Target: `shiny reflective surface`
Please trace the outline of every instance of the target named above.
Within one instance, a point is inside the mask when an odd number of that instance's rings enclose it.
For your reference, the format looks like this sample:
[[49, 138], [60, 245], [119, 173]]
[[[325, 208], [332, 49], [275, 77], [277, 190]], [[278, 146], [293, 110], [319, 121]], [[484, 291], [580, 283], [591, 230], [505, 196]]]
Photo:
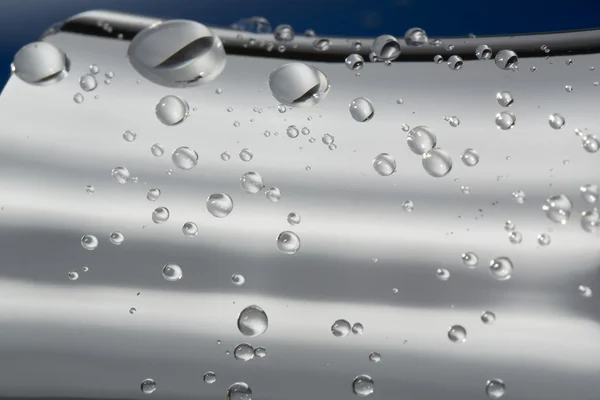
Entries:
[[[475, 400], [485, 398], [490, 381], [502, 381], [508, 399], [594, 399], [600, 367], [600, 335], [597, 273], [600, 257], [597, 235], [581, 229], [580, 214], [594, 207], [581, 199], [580, 186], [598, 183], [598, 156], [585, 151], [572, 128], [596, 130], [598, 78], [588, 67], [600, 63], [598, 55], [571, 56], [574, 65], [566, 66], [564, 57], [520, 59], [518, 72], [500, 70], [490, 61], [465, 61], [459, 72], [434, 63], [366, 63], [359, 79], [343, 63], [312, 63], [330, 78], [332, 86], [327, 98], [311, 109], [289, 108], [281, 114], [268, 88], [268, 73], [289, 61], [230, 56], [223, 75], [200, 90], [173, 90], [190, 104], [190, 116], [181, 126], [165, 126], [155, 117], [154, 106], [167, 93], [135, 73], [126, 63], [127, 42], [62, 33], [45, 38], [70, 56], [72, 74], [54, 85], [37, 88], [12, 77], [0, 98], [3, 129], [0, 163], [2, 236], [1, 302], [2, 397], [11, 398], [124, 399], [223, 399], [231, 385], [243, 381], [255, 399], [304, 400], [308, 392], [288, 390], [310, 381], [311, 396], [333, 400], [354, 398], [353, 379], [366, 374], [377, 384], [370, 398]], [[438, 179], [428, 175], [406, 143], [402, 125], [430, 127], [455, 162], [449, 174]], [[90, 64], [116, 73], [110, 85], [102, 83], [79, 105], [71, 100]], [[268, 312], [268, 329], [259, 336], [244, 336], [236, 325], [241, 312], [253, 304]], [[562, 192], [573, 201], [573, 216], [563, 225], [550, 221], [542, 209], [545, 199]], [[168, 154], [185, 145], [198, 152], [198, 165], [187, 172], [174, 167], [170, 156], [155, 157], [148, 149], [159, 142]], [[244, 192], [239, 178], [248, 171], [259, 172], [267, 189], [277, 186], [282, 195], [278, 202]], [[291, 211], [302, 215], [302, 223], [291, 228], [302, 240], [301, 250], [292, 255], [281, 253], [275, 239], [290, 227], [286, 219]], [[510, 108], [519, 121], [507, 131], [496, 128], [494, 118], [502, 109], [494, 97], [498, 91], [509, 91], [517, 100]], [[359, 96], [370, 99], [378, 115], [366, 124], [357, 123], [348, 112], [348, 103]], [[226, 218], [214, 218], [207, 210], [206, 198], [215, 193], [228, 193], [236, 207]], [[268, 356], [243, 363], [234, 359], [233, 350], [242, 343], [266, 349]], [[508, 256], [514, 265], [510, 279], [500, 281], [490, 274], [490, 260]], [[373, 167], [373, 157], [382, 153], [393, 154], [397, 172], [383, 179]], [[333, 336], [330, 326], [340, 319], [364, 325], [363, 335]], [[503, 226], [510, 219], [524, 237], [519, 245], [510, 244]], [[470, 168], [458, 160], [467, 148], [477, 149], [481, 162]], [[167, 281], [161, 269], [171, 262], [185, 271], [180, 280]], [[456, 345], [447, 338], [452, 326], [465, 327], [469, 340]], [[547, 124], [551, 113], [559, 113], [570, 122], [559, 131]], [[161, 225], [151, 222], [156, 207], [167, 207], [171, 217]], [[121, 185], [110, 174], [116, 166], [126, 167], [131, 177]], [[290, 124], [311, 131], [292, 140], [284, 132]], [[198, 233], [192, 240], [181, 233], [188, 220], [197, 223]], [[99, 245], [91, 252], [81, 245], [83, 235], [96, 236]], [[462, 253], [476, 253], [479, 265], [471, 269], [463, 264]], [[492, 309], [496, 319], [492, 326], [481, 322], [482, 311]], [[121, 232], [127, 240], [117, 247], [109, 242], [111, 232]], [[157, 383], [151, 396], [139, 389], [145, 378]], [[552, 235], [552, 244], [541, 247], [536, 238], [542, 231]], [[511, 196], [516, 189], [527, 192], [527, 201], [518, 205]], [[338, 146], [333, 152], [320, 140], [328, 132]], [[151, 188], [160, 188], [160, 199], [152, 203], [145, 198]], [[245, 148], [252, 149], [253, 159], [243, 162], [237, 155]], [[219, 377], [210, 386], [201, 381], [207, 370]], [[126, 142], [121, 135], [129, 128], [137, 133], [136, 141]], [[453, 129], [442, 118], [456, 115], [462, 123]], [[442, 282], [436, 275], [437, 269], [448, 269], [452, 278]], [[245, 276], [244, 286], [232, 285], [233, 273]], [[247, 398], [248, 390], [234, 390], [230, 398]], [[399, 71], [423, 79], [397, 79]], [[382, 355], [381, 363], [368, 360], [374, 351]], [[471, 195], [461, 193], [461, 184], [470, 186]], [[564, 92], [566, 81], [578, 90]], [[224, 163], [222, 153], [236, 155]]]

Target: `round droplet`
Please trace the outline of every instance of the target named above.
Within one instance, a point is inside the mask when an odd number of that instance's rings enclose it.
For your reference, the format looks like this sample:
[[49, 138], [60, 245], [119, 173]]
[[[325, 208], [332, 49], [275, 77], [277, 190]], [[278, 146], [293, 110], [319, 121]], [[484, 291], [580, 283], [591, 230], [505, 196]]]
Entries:
[[301, 220], [301, 219], [300, 215], [294, 212], [292, 212], [288, 214], [287, 219], [288, 223], [293, 226], [300, 224]]
[[578, 289], [582, 297], [586, 298], [590, 298], [593, 296], [593, 292], [592, 289], [587, 286], [581, 285], [580, 285]]
[[329, 145], [333, 143], [335, 139], [331, 134], [327, 133], [325, 134], [324, 134], [322, 138], [322, 142], [326, 145]]
[[471, 269], [475, 268], [478, 264], [479, 258], [478, 260], [478, 256], [474, 253], [472, 252], [465, 252], [467, 253], [463, 253], [461, 257], [464, 265]]
[[364, 65], [364, 60], [362, 56], [358, 54], [351, 54], [345, 59], [345, 63], [348, 69], [355, 71], [357, 71], [362, 69]]
[[433, 61], [437, 64], [441, 64], [444, 60], [443, 61], [443, 56], [442, 56], [438, 54], [439, 55], [435, 55]]
[[221, 156], [220, 156], [223, 161], [228, 161], [230, 158], [231, 157], [229, 153], [225, 151], [226, 152], [221, 153]]
[[502, 130], [506, 130], [511, 129], [514, 125], [516, 121], [516, 117], [513, 113], [505, 112], [501, 112], [497, 114], [496, 113], [495, 122], [496, 126], [500, 129]]
[[293, 62], [282, 66], [272, 71], [269, 77], [269, 84], [270, 90], [274, 98], [284, 105], [298, 107], [310, 107], [315, 105], [325, 98], [330, 88], [329, 80], [324, 73], [317, 68], [300, 62]]
[[262, 347], [258, 347], [254, 349], [254, 353], [255, 357], [260, 358], [264, 358], [267, 354], [266, 349]]
[[159, 157], [163, 155], [164, 153], [164, 148], [158, 143], [156, 143], [151, 146], [151, 152], [155, 157]]
[[133, 315], [134, 314], [137, 312], [137, 309], [133, 307], [129, 309], [129, 313]]
[[381, 353], [376, 352], [372, 352], [369, 356], [369, 360], [372, 362], [376, 363], [380, 362], [382, 358], [380, 354]]
[[487, 60], [491, 58], [492, 54], [492, 50], [488, 45], [482, 44], [476, 47], [476, 57], [481, 60]]
[[295, 125], [290, 125], [286, 130], [287, 137], [294, 138], [298, 137], [299, 133], [300, 133], [298, 129]]
[[227, 393], [226, 400], [252, 400], [252, 391], [248, 385], [244, 382], [237, 382], [228, 387]]
[[600, 143], [596, 138], [595, 136], [591, 136], [587, 135], [582, 137], [582, 146], [587, 152], [592, 153], [596, 153], [600, 147]]
[[154, 380], [152, 379], [144, 379], [141, 384], [141, 389], [144, 394], [150, 394], [156, 391], [156, 384]]
[[367, 99], [363, 97], [360, 97], [355, 99], [350, 103], [349, 108], [350, 113], [353, 119], [359, 122], [364, 122], [368, 121], [373, 118], [375, 112], [371, 102]]
[[98, 66], [99, 65], [93, 64], [92, 63], [89, 67], [89, 71], [93, 74], [98, 74], [100, 70]]
[[207, 211], [212, 215], [218, 218], [223, 218], [228, 216], [232, 212], [234, 204], [233, 201], [229, 195], [222, 193], [217, 193], [209, 196], [206, 202]]
[[160, 198], [161, 193], [160, 189], [156, 188], [151, 188], [147, 193], [147, 197], [146, 195], [147, 200], [152, 201], [152, 202], [158, 200], [159, 196]]
[[247, 193], [255, 194], [261, 191], [264, 187], [264, 183], [262, 177], [258, 173], [254, 172], [248, 172], [241, 176], [240, 180], [241, 186]]
[[550, 220], [557, 223], [565, 224], [569, 218], [571, 214], [573, 206], [571, 200], [567, 196], [563, 194], [559, 194], [547, 198], [542, 206], [542, 209]]
[[551, 238], [548, 234], [544, 233], [543, 234], [539, 234], [537, 238], [538, 243], [542, 246], [546, 246], [550, 244], [551, 242]]
[[412, 201], [408, 200], [405, 200], [402, 205], [403, 209], [407, 212], [412, 212], [414, 209], [414, 205]]
[[68, 271], [68, 279], [73, 281], [78, 279], [79, 277], [79, 276], [78, 272], [74, 271], [70, 271], [69, 273]]
[[352, 330], [353, 334], [358, 335], [362, 335], [364, 332], [364, 328], [362, 324], [360, 323], [356, 323], [352, 326]]
[[504, 229], [507, 231], [512, 231], [517, 228], [516, 227], [516, 226], [512, 221], [508, 220], [505, 222]]
[[83, 75], [80, 79], [79, 82], [81, 89], [87, 92], [92, 91], [97, 88], [97, 82], [94, 76], [90, 74], [85, 74], [87, 75]]
[[120, 184], [124, 184], [128, 182], [131, 176], [129, 171], [124, 167], [117, 167], [112, 170], [112, 176], [116, 182], [117, 181]]
[[504, 396], [506, 389], [505, 385], [503, 381], [499, 379], [493, 379], [487, 381], [485, 390], [487, 395], [490, 399], [498, 399]]
[[310, 133], [310, 129], [306, 127], [303, 127], [301, 131], [302, 134], [305, 135], [309, 135]]
[[501, 281], [510, 279], [513, 269], [513, 265], [511, 260], [507, 257], [498, 257], [490, 262], [490, 272], [492, 276], [496, 279]]
[[98, 244], [98, 239], [93, 235], [83, 235], [81, 239], [81, 244], [84, 249], [89, 250], [93, 250], [97, 248]]
[[467, 335], [466, 329], [463, 326], [459, 325], [455, 325], [449, 328], [447, 335], [451, 342], [456, 343], [463, 343], [466, 341]]
[[279, 234], [277, 238], [277, 246], [280, 251], [285, 254], [291, 255], [296, 253], [300, 248], [301, 243], [299, 238], [294, 232], [288, 231], [284, 231]]
[[447, 63], [450, 69], [454, 70], [458, 70], [462, 69], [464, 63], [462, 58], [457, 55], [453, 55], [448, 59]]
[[396, 168], [396, 162], [392, 156], [386, 153], [382, 153], [375, 157], [372, 163], [375, 170], [379, 175], [384, 176], [389, 176], [395, 172]]
[[331, 331], [335, 337], [343, 337], [348, 336], [351, 331], [351, 326], [349, 322], [345, 320], [341, 319], [336, 321], [335, 321], [333, 325], [331, 327]]
[[489, 311], [484, 311], [481, 315], [481, 320], [484, 324], [489, 325], [493, 324], [495, 322], [496, 318], [495, 314], [493, 312]]
[[600, 214], [596, 208], [592, 210], [586, 211], [581, 214], [581, 221], [580, 221], [582, 229], [590, 233], [596, 233], [597, 228], [600, 224]]
[[497, 101], [500, 106], [504, 107], [508, 107], [512, 105], [514, 101], [513, 97], [512, 96], [509, 92], [504, 91], [496, 93], [496, 97]]
[[170, 214], [169, 210], [165, 207], [158, 207], [153, 211], [152, 215], [152, 219], [154, 223], [159, 224], [166, 222], [169, 218]]
[[360, 375], [355, 377], [352, 384], [353, 392], [358, 396], [366, 396], [371, 395], [374, 391], [374, 381], [370, 376], [366, 375]]
[[518, 190], [512, 193], [512, 195], [518, 205], [519, 204], [524, 204], [526, 199], [526, 195], [524, 191], [522, 190]]
[[447, 121], [451, 127], [458, 127], [460, 124], [460, 120], [455, 116], [450, 116], [452, 117], [447, 117]]
[[182, 232], [185, 236], [189, 237], [193, 237], [197, 235], [198, 233], [198, 226], [193, 222], [187, 222], [183, 224], [182, 228]]
[[245, 148], [240, 151], [239, 156], [242, 161], [247, 162], [251, 161], [253, 158], [253, 154], [251, 150], [247, 148]]
[[170, 281], [177, 281], [181, 279], [183, 274], [182, 268], [178, 265], [173, 263], [169, 263], [164, 265], [162, 270], [162, 274], [165, 280]]
[[126, 130], [122, 135], [123, 139], [128, 142], [132, 142], [136, 139], [136, 135], [137, 136], [135, 132], [128, 130]]
[[93, 185], [88, 185], [85, 187], [86, 193], [91, 194], [93, 194], [95, 191], [95, 189]]
[[406, 45], [418, 47], [425, 45], [428, 41], [428, 37], [426, 33], [423, 29], [415, 27], [410, 29], [405, 33], [404, 38]]
[[417, 126], [409, 131], [407, 138], [407, 142], [409, 147], [414, 154], [422, 155], [433, 148], [436, 144], [437, 139], [435, 134], [429, 130], [429, 128], [422, 126]]
[[371, 50], [375, 61], [392, 61], [396, 59], [401, 54], [401, 50], [400, 45], [396, 39], [396, 38], [390, 35], [381, 35], [375, 39], [372, 45]]
[[452, 161], [448, 153], [444, 150], [436, 147], [430, 150], [429, 150], [423, 154], [422, 163], [423, 167], [428, 174], [433, 177], [442, 177], [446, 175], [451, 171], [452, 167]]
[[451, 276], [450, 272], [446, 269], [442, 268], [438, 269], [437, 268], [436, 274], [439, 280], [443, 281], [447, 281], [450, 277]]
[[476, 165], [479, 161], [479, 154], [474, 149], [468, 148], [462, 153], [460, 157], [464, 165], [471, 167]]
[[192, 149], [188, 147], [178, 147], [172, 154], [172, 160], [175, 166], [181, 169], [185, 170], [189, 170], [196, 166], [198, 161], [198, 156], [197, 152]]
[[74, 102], [78, 104], [81, 104], [84, 100], [84, 96], [80, 93], [76, 93], [73, 97]]
[[278, 202], [281, 198], [281, 194], [280, 190], [276, 187], [272, 187], [266, 191], [265, 194], [268, 200], [275, 203]]
[[291, 41], [295, 38], [295, 33], [293, 29], [290, 25], [283, 24], [277, 26], [274, 31], [274, 36], [277, 41], [282, 41], [286, 42]]
[[522, 235], [521, 233], [517, 231], [512, 231], [514, 232], [510, 232], [508, 236], [509, 237], [509, 241], [513, 244], [520, 244], [522, 241]]
[[109, 70], [109, 71], [106, 72], [105, 75], [106, 78], [110, 79], [114, 78], [115, 75], [114, 72]]
[[168, 87], [194, 87], [213, 80], [221, 74], [226, 64], [226, 54], [221, 40], [205, 26], [195, 21], [183, 20], [173, 20], [153, 24], [136, 35], [130, 44], [127, 53], [130, 62], [134, 69], [145, 78], [157, 84]]
[[515, 70], [518, 66], [518, 59], [517, 55], [514, 51], [510, 50], [500, 50], [496, 55], [495, 59], [495, 63], [497, 67], [503, 70]]
[[115, 231], [116, 232], [112, 232], [109, 237], [110, 242], [115, 245], [121, 245], [124, 241], [124, 236], [121, 232]]
[[248, 344], [244, 343], [237, 345], [234, 351], [234, 358], [237, 360], [245, 362], [250, 360], [254, 358], [254, 350], [252, 346]]
[[203, 377], [204, 382], [208, 384], [212, 384], [216, 382], [216, 375], [214, 372], [210, 371], [209, 371], [205, 373]]
[[246, 280], [245, 279], [244, 275], [240, 274], [233, 274], [231, 279], [233, 284], [237, 286], [243, 286]]
[[549, 122], [550, 126], [554, 129], [561, 129], [564, 125], [565, 123], [565, 119], [560, 114], [554, 113], [549, 116]]
[[239, 331], [245, 336], [255, 337], [264, 333], [268, 327], [268, 318], [263, 309], [255, 305], [251, 305], [243, 310], [238, 317], [237, 324]]
[[592, 204], [596, 203], [600, 195], [600, 188], [598, 185], [594, 184], [587, 184], [580, 187], [580, 192], [582, 197], [587, 203]]
[[65, 53], [60, 50], [48, 42], [34, 42], [24, 46], [16, 53], [11, 66], [11, 71], [20, 79], [28, 84], [37, 85], [47, 85], [58, 82], [65, 78], [68, 74], [70, 67], [70, 63]]
[[186, 101], [174, 95], [169, 95], [162, 98], [157, 104], [155, 110], [156, 115], [160, 122], [167, 126], [174, 126], [179, 124], [187, 118], [189, 114], [189, 107]]

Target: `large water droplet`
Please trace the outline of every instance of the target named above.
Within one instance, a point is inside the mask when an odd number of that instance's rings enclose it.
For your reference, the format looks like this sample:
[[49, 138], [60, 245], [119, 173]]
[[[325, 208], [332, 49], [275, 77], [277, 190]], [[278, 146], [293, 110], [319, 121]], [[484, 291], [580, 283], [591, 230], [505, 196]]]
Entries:
[[255, 337], [264, 333], [268, 327], [268, 318], [263, 309], [255, 305], [251, 305], [243, 310], [238, 317], [237, 324], [239, 331], [245, 336]]
[[562, 194], [558, 194], [547, 198], [542, 206], [542, 209], [550, 220], [557, 223], [565, 224], [569, 218], [571, 214], [573, 206], [571, 200], [566, 195]]
[[489, 311], [484, 311], [481, 315], [481, 320], [484, 324], [489, 325], [493, 324], [495, 322], [496, 318], [495, 314], [493, 312]]
[[446, 175], [451, 171], [452, 167], [452, 160], [448, 153], [444, 150], [436, 147], [430, 150], [429, 150], [423, 154], [422, 163], [423, 167], [428, 174], [433, 177], [442, 177]]
[[115, 181], [116, 181], [120, 184], [124, 184], [128, 182], [131, 176], [129, 171], [124, 167], [117, 167], [113, 169], [111, 174]]
[[141, 384], [141, 391], [145, 394], [150, 394], [156, 391], [156, 384], [154, 380], [152, 379], [144, 379]]
[[357, 71], [362, 69], [364, 65], [364, 60], [362, 56], [358, 54], [351, 54], [345, 59], [345, 63], [348, 69], [352, 70]]
[[549, 116], [549, 125], [554, 129], [561, 129], [565, 124], [565, 119], [560, 114], [554, 113]]
[[384, 176], [388, 176], [394, 173], [396, 169], [396, 162], [392, 156], [386, 153], [382, 153], [374, 158], [373, 162], [373, 166], [375, 170], [379, 175]]
[[498, 399], [504, 396], [506, 389], [505, 385], [503, 381], [499, 379], [493, 379], [487, 381], [485, 391], [487, 395], [490, 399]]
[[67, 76], [70, 68], [70, 63], [65, 53], [60, 50], [50, 43], [46, 42], [35, 42], [26, 45], [19, 50], [15, 55], [11, 68], [12, 72], [20, 79], [28, 84], [39, 85], [47, 85], [58, 82]]
[[204, 382], [208, 384], [212, 384], [216, 382], [216, 375], [213, 371], [209, 371], [205, 373], [203, 377]]
[[245, 362], [250, 360], [254, 358], [254, 350], [252, 346], [246, 343], [242, 343], [237, 346], [234, 350], [234, 358], [237, 360]]
[[352, 383], [352, 388], [354, 393], [358, 396], [366, 396], [371, 395], [374, 391], [374, 381], [370, 376], [366, 375], [360, 375], [355, 377]]
[[495, 122], [496, 126], [500, 129], [502, 130], [506, 130], [511, 129], [514, 125], [516, 121], [516, 117], [513, 113], [507, 112], [501, 112], [497, 114], [496, 113]]
[[97, 82], [94, 76], [95, 75], [87, 74], [82, 76], [81, 77], [79, 81], [79, 82], [81, 89], [87, 92], [92, 91], [97, 88]]
[[244, 382], [237, 382], [228, 387], [227, 393], [226, 400], [252, 400], [252, 391], [248, 385]]
[[592, 204], [596, 203], [600, 195], [600, 186], [599, 186], [595, 184], [587, 184], [582, 186], [581, 185], [580, 190], [581, 196], [587, 203]]
[[510, 279], [513, 269], [513, 265], [511, 260], [507, 257], [498, 257], [490, 262], [490, 272], [492, 276], [496, 279], [501, 281]]
[[310, 107], [315, 105], [325, 98], [330, 88], [329, 81], [325, 74], [317, 68], [300, 62], [293, 62], [282, 66], [272, 71], [269, 77], [269, 84], [270, 90], [274, 98], [284, 105], [298, 107]]
[[422, 155], [433, 148], [436, 144], [437, 139], [435, 134], [427, 127], [423, 126], [418, 126], [411, 129], [407, 135], [407, 143], [411, 151], [416, 154]]
[[371, 102], [367, 99], [363, 97], [360, 97], [355, 99], [350, 103], [349, 108], [350, 113], [353, 119], [359, 122], [364, 122], [368, 121], [373, 118], [375, 112]]
[[502, 92], [498, 92], [496, 95], [497, 103], [503, 107], [508, 107], [512, 105], [514, 101], [513, 97], [512, 96], [509, 92], [503, 91]]
[[223, 218], [229, 215], [233, 209], [233, 201], [229, 195], [222, 193], [217, 193], [209, 196], [206, 202], [207, 211], [214, 216], [218, 218]]
[[162, 206], [155, 209], [152, 214], [152, 221], [157, 224], [161, 224], [165, 222], [169, 219], [170, 215], [169, 211], [166, 207], [162, 207]]
[[145, 78], [157, 84], [168, 87], [193, 87], [213, 80], [221, 74], [226, 64], [226, 56], [221, 40], [216, 36], [205, 26], [195, 21], [183, 20], [173, 20], [151, 25], [136, 35], [130, 44], [127, 52], [131, 66]]
[[179, 124], [185, 120], [189, 114], [189, 107], [186, 101], [174, 95], [169, 95], [162, 98], [157, 104], [155, 110], [156, 115], [160, 122], [168, 126], [174, 126]]
[[475, 268], [478, 264], [478, 260], [479, 261], [478, 257], [475, 253], [471, 252], [465, 252], [467, 253], [463, 253], [461, 257], [464, 265], [471, 269]]
[[496, 55], [495, 59], [495, 63], [497, 67], [503, 70], [515, 70], [518, 66], [518, 59], [517, 55], [514, 51], [510, 50], [500, 50]]
[[580, 221], [582, 229], [590, 233], [596, 233], [597, 228], [600, 224], [600, 214], [596, 208], [592, 210], [586, 211], [581, 214], [581, 221]]
[[405, 33], [404, 38], [406, 44], [410, 46], [414, 46], [418, 47], [422, 46], [428, 42], [428, 37], [425, 31], [420, 28], [416, 27], [410, 29]]
[[241, 176], [240, 180], [241, 186], [247, 193], [255, 194], [261, 191], [264, 187], [264, 183], [261, 175], [255, 172], [248, 172]]
[[399, 44], [396, 38], [390, 35], [381, 35], [375, 39], [372, 45], [371, 50], [376, 61], [392, 61], [398, 57], [401, 53], [401, 49]]
[[182, 229], [182, 233], [187, 237], [193, 237], [197, 235], [198, 233], [198, 226], [193, 222], [187, 222], [183, 224]]
[[173, 282], [181, 279], [183, 274], [182, 267], [177, 264], [171, 263], [169, 263], [164, 265], [162, 270], [162, 274], [165, 280]]
[[479, 154], [474, 149], [468, 148], [460, 156], [463, 163], [467, 166], [476, 166], [479, 161]]
[[487, 60], [491, 58], [492, 54], [492, 50], [488, 45], [482, 44], [476, 47], [476, 57], [481, 60]]
[[115, 231], [116, 232], [112, 232], [109, 236], [109, 240], [112, 244], [117, 245], [121, 245], [124, 241], [124, 236], [121, 232]]
[[456, 343], [463, 343], [466, 341], [467, 335], [466, 329], [463, 326], [459, 325], [455, 325], [449, 328], [447, 335], [451, 342]]
[[284, 231], [279, 234], [277, 238], [277, 246], [280, 251], [285, 254], [291, 255], [296, 253], [300, 248], [301, 243], [299, 238], [294, 232], [288, 231]]
[[93, 235], [83, 235], [81, 239], [81, 244], [84, 249], [89, 250], [93, 250], [97, 248], [98, 244], [98, 239]]

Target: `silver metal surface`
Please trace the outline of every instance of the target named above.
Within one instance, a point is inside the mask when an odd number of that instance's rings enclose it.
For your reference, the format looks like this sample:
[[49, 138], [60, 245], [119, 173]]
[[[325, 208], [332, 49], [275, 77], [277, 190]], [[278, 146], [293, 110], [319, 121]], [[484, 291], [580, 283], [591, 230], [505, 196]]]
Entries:
[[[519, 72], [501, 71], [490, 61], [467, 61], [459, 72], [431, 62], [367, 64], [358, 77], [341, 62], [311, 62], [329, 77], [332, 87], [326, 99], [312, 109], [290, 109], [280, 114], [267, 85], [268, 74], [287, 59], [229, 55], [222, 77], [197, 89], [165, 89], [143, 80], [127, 63], [127, 41], [59, 31], [44, 38], [69, 54], [71, 74], [57, 85], [33, 87], [12, 76], [0, 97], [0, 137], [1, 273], [0, 398], [120, 399], [222, 399], [232, 382], [247, 381], [255, 400], [351, 399], [353, 377], [368, 373], [376, 382], [372, 399], [486, 399], [486, 380], [502, 379], [506, 385], [506, 399], [595, 400], [600, 369], [599, 295], [584, 299], [577, 288], [584, 284], [600, 294], [597, 278], [600, 256], [598, 236], [581, 230], [578, 214], [593, 207], [580, 199], [579, 186], [598, 182], [599, 155], [585, 152], [573, 129], [598, 130], [599, 73], [600, 59], [597, 54], [563, 57], [521, 59]], [[445, 178], [431, 178], [408, 147], [402, 124], [430, 126], [455, 165]], [[181, 96], [194, 109], [187, 120], [174, 128], [162, 125], [153, 113], [158, 100], [169, 93]], [[255, 338], [244, 337], [235, 326], [240, 311], [255, 303], [270, 317], [267, 332]], [[574, 212], [565, 226], [551, 222], [540, 209], [546, 197], [561, 193], [573, 199]], [[283, 196], [278, 203], [242, 191], [239, 178], [247, 171], [260, 172], [267, 187], [278, 186]], [[511, 131], [497, 130], [493, 118], [502, 110], [494, 96], [503, 89], [512, 93], [517, 124]], [[206, 212], [206, 197], [219, 192], [230, 194], [236, 206], [228, 217], [219, 219]], [[77, 82], [92, 63], [100, 66], [99, 86], [77, 105], [72, 96], [81, 91]], [[169, 155], [178, 146], [190, 146], [199, 153], [199, 164], [189, 172], [176, 169]], [[348, 104], [359, 95], [372, 100], [376, 117], [360, 124], [349, 115]], [[489, 275], [489, 261], [506, 255], [515, 263], [512, 279], [500, 282]], [[243, 362], [226, 353], [242, 342], [267, 348], [267, 357]], [[297, 233], [303, 245], [295, 255], [284, 255], [276, 247], [276, 236], [287, 229]], [[364, 324], [364, 334], [335, 338], [330, 327], [339, 318]], [[388, 177], [379, 176], [372, 167], [373, 158], [386, 151], [397, 161], [397, 172]], [[111, 177], [112, 168], [125, 165], [139, 181], [121, 186]], [[160, 273], [168, 261], [183, 266], [183, 279], [168, 283]], [[458, 323], [467, 329], [467, 342], [455, 345], [447, 337], [448, 328]], [[474, 147], [481, 157], [478, 166], [468, 168], [460, 162], [460, 153]], [[521, 245], [509, 243], [504, 221], [512, 220], [524, 237]], [[160, 226], [152, 222], [151, 213], [158, 206], [169, 207], [171, 218]], [[95, 251], [83, 250], [79, 239], [85, 234], [95, 234], [101, 242]], [[469, 250], [479, 255], [479, 265], [471, 271], [462, 264], [461, 254]], [[198, 223], [199, 235], [185, 238], [180, 227], [189, 220]], [[561, 113], [568, 123], [559, 131], [547, 123], [551, 113]], [[157, 391], [147, 396], [139, 387], [145, 377], [156, 380]], [[290, 124], [311, 131], [292, 140], [284, 132]], [[111, 231], [122, 231], [126, 239], [119, 247], [108, 242]], [[325, 133], [333, 134], [338, 148], [332, 152], [320, 140]], [[498, 317], [493, 325], [482, 324], [480, 314], [489, 309]], [[300, 214], [303, 222], [292, 228], [285, 220], [290, 211]], [[550, 233], [553, 242], [545, 248], [537, 245], [537, 234]], [[160, 188], [162, 195], [156, 203], [145, 200], [149, 188]], [[149, 148], [158, 141], [166, 150], [162, 158], [153, 157]], [[230, 282], [233, 273], [244, 274], [246, 284], [238, 288]], [[516, 204], [511, 193], [520, 189], [527, 194], [524, 205]], [[445, 283], [436, 277], [437, 268], [447, 268], [452, 276]], [[237, 154], [248, 147], [255, 157], [243, 163]], [[218, 381], [206, 385], [201, 376], [214, 370]], [[127, 128], [138, 134], [131, 144], [121, 137]], [[458, 116], [461, 125], [451, 128], [443, 116]], [[369, 353], [381, 352], [382, 362], [370, 363]], [[413, 213], [402, 210], [405, 199], [414, 202]], [[109, 85], [102, 82], [109, 69], [116, 74]], [[68, 280], [70, 270], [79, 272], [79, 280]], [[462, 194], [461, 185], [469, 185], [472, 194]], [[96, 193], [86, 194], [85, 185], [93, 185]], [[225, 150], [232, 156], [228, 162], [220, 158]]]

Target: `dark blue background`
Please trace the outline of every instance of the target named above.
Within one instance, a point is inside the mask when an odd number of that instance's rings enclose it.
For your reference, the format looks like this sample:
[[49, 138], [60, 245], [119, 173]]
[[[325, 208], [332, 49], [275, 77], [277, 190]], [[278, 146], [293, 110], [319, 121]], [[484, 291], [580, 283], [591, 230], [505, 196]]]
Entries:
[[318, 34], [340, 35], [373, 36], [384, 33], [400, 36], [409, 28], [418, 26], [426, 30], [430, 37], [441, 36], [504, 34], [594, 28], [600, 26], [600, 0], [543, 1], [513, 0], [493, 1], [487, 0], [278, 0], [62, 0], [0, 0], [0, 72], [4, 67], [6, 75], [0, 73], [0, 88], [4, 84], [13, 55], [24, 44], [37, 40], [42, 32], [54, 22], [60, 21], [80, 12], [93, 9], [103, 9], [116, 10], [167, 18], [180, 18], [191, 19], [211, 25], [229, 25], [242, 17], [265, 16], [274, 26], [281, 23], [289, 23], [298, 32], [313, 28]]

